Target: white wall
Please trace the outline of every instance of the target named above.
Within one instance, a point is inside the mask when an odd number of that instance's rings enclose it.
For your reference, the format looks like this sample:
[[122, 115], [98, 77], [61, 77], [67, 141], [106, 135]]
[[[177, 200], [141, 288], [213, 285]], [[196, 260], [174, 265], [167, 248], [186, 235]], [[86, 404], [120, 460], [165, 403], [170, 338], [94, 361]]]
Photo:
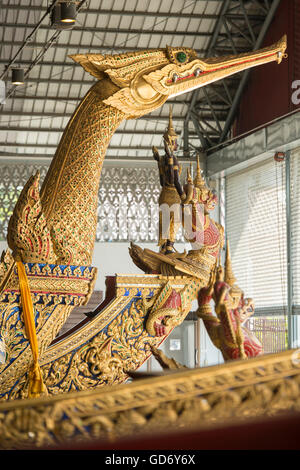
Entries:
[[[130, 244], [126, 242], [104, 242], [100, 243], [96, 243], [95, 245], [92, 265], [98, 268], [98, 278], [96, 284], [96, 289], [105, 290], [105, 277], [109, 275], [122, 274], [141, 274], [143, 273], [133, 262], [128, 251]], [[156, 243], [138, 243], [136, 244], [142, 248], [147, 248], [152, 250], [158, 252], [158, 247]], [[180, 244], [176, 244], [176, 249], [181, 252], [185, 249], [189, 249], [188, 245]]]

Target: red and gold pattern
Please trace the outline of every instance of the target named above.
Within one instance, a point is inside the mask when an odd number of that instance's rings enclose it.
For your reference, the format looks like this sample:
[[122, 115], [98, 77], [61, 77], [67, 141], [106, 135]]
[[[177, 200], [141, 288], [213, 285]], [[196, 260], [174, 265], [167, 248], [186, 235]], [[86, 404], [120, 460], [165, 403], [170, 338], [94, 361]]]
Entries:
[[192, 303], [197, 297], [200, 287], [204, 285], [202, 280], [190, 278], [188, 283], [180, 290], [173, 289], [171, 282], [168, 282], [157, 296], [153, 305], [149, 310], [146, 325], [146, 329], [148, 333], [154, 336], [164, 336], [170, 333], [171, 330], [182, 322], [186, 316], [190, 311]]
[[15, 207], [9, 222], [7, 239], [9, 247], [13, 250], [13, 256], [17, 255], [25, 262], [38, 262], [42, 263], [47, 262], [51, 263], [56, 259], [50, 233], [46, 219], [42, 209], [39, 192], [39, 182], [40, 176], [38, 171], [35, 175], [30, 177], [23, 189]]
[[[223, 268], [219, 267], [217, 275], [218, 279], [209, 286], [201, 289], [199, 293], [198, 300], [199, 307], [197, 311], [198, 316], [202, 319], [206, 328], [208, 334], [213, 343], [222, 353], [224, 360], [241, 359], [245, 359], [258, 356], [264, 352], [260, 341], [242, 324], [254, 313], [254, 305], [252, 299], [244, 298], [244, 293], [234, 284], [235, 280], [232, 272], [229, 251], [229, 247], [227, 244], [227, 253], [225, 267], [225, 280], [224, 277]], [[214, 299], [216, 316], [212, 314], [210, 303]]]

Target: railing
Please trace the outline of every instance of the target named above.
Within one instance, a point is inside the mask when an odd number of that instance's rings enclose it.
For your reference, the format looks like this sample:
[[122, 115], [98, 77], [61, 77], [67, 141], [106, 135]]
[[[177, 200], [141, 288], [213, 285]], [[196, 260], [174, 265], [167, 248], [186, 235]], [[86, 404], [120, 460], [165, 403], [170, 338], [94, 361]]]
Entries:
[[288, 348], [288, 325], [286, 316], [275, 317], [271, 316], [267, 316], [265, 317], [253, 317], [247, 320], [245, 325], [258, 339], [262, 344], [264, 349], [264, 353], [274, 353], [284, 351]]

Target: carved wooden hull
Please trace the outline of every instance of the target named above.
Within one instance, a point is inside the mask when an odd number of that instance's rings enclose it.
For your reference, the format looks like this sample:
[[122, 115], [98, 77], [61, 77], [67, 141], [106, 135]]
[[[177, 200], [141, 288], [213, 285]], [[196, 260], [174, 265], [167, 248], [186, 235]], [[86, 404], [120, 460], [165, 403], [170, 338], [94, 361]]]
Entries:
[[[127, 371], [135, 371], [151, 356], [150, 346], [156, 347], [166, 339], [172, 328], [163, 336], [154, 336], [148, 333], [146, 326], [149, 311], [144, 305], [144, 299], [156, 298], [168, 281], [176, 291], [191, 286], [191, 296], [187, 301], [186, 308], [183, 313], [178, 310], [176, 324], [180, 324], [190, 309], [191, 303], [196, 295], [199, 284], [187, 277], [166, 277], [155, 275], [125, 276], [121, 275], [111, 278], [112, 284], [108, 292], [101, 311], [93, 318], [86, 318], [74, 329], [66, 333], [60, 338], [56, 336], [74, 306], [86, 303], [90, 296], [95, 281], [96, 269], [88, 267], [62, 266], [39, 264], [27, 264], [26, 268], [34, 300], [36, 328], [40, 354], [39, 362], [47, 389], [49, 395], [122, 383], [128, 379]], [[15, 272], [3, 294], [0, 303], [2, 321], [1, 330], [6, 340], [8, 355], [7, 362], [0, 370], [0, 399], [4, 400], [27, 397], [27, 386], [28, 370], [33, 358], [29, 344], [25, 336], [19, 300], [18, 281]]]
[[[89, 299], [93, 291], [97, 270], [91, 267], [64, 266], [36, 263], [29, 263], [25, 265], [33, 300], [35, 315], [35, 321], [40, 357], [42, 356], [56, 336], [74, 307], [80, 305], [84, 305]], [[0, 296], [0, 322], [1, 340], [5, 344], [6, 356], [6, 363], [0, 365], [0, 400], [16, 398], [26, 396], [26, 386], [27, 372], [33, 358], [29, 342], [26, 336], [20, 301], [20, 290], [16, 267], [12, 262], [12, 270], [8, 281]]]
[[92, 443], [94, 439], [102, 441], [104, 448], [114, 448], [114, 442], [121, 438], [129, 439], [134, 436], [155, 437], [170, 435], [170, 429], [180, 432], [195, 430], [207, 430], [211, 425], [220, 426], [240, 420], [244, 423], [251, 422], [253, 417], [265, 418], [287, 412], [295, 412], [300, 410], [300, 351], [290, 351], [262, 356], [246, 361], [242, 360], [229, 362], [222, 365], [198, 369], [179, 371], [160, 376], [137, 380], [127, 384], [42, 398], [1, 403], [0, 408], [1, 431], [0, 438], [0, 449], [57, 447], [81, 445]]

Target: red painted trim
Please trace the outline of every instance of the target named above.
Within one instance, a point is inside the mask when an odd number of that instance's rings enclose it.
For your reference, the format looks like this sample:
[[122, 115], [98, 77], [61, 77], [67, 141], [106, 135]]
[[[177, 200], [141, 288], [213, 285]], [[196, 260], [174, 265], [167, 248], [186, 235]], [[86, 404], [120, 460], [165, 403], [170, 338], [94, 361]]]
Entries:
[[[201, 72], [201, 75], [203, 75], [216, 71], [224, 69], [227, 69], [237, 65], [240, 65], [245, 63], [254, 62], [262, 59], [268, 57], [270, 57], [277, 54], [277, 51], [275, 54], [273, 51], [273, 53], [262, 56], [258, 58], [253, 59], [249, 59], [229, 65], [221, 66], [216, 68]], [[196, 74], [190, 74], [190, 75], [183, 77], [179, 77], [178, 80], [182, 80], [193, 77]], [[172, 83], [172, 80], [168, 80], [167, 83]]]

